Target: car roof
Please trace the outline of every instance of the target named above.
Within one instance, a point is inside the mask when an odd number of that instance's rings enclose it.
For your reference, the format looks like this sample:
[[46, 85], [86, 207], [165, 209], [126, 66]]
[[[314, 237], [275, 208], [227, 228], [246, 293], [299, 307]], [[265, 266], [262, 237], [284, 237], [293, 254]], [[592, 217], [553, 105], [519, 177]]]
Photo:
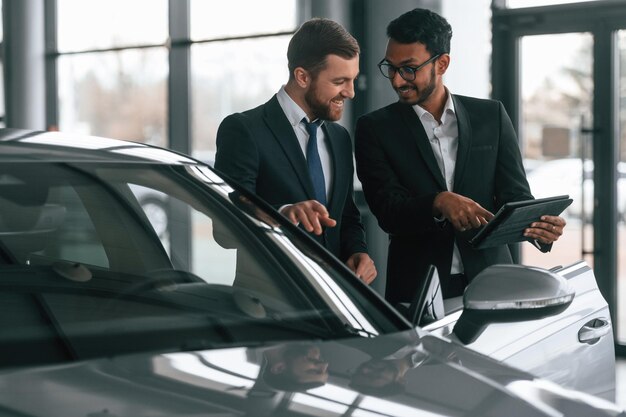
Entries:
[[19, 129], [5, 128], [0, 130], [0, 162], [121, 162], [173, 164], [196, 164], [199, 162], [188, 156], [174, 151], [140, 143], [99, 137], [58, 132], [47, 132]]

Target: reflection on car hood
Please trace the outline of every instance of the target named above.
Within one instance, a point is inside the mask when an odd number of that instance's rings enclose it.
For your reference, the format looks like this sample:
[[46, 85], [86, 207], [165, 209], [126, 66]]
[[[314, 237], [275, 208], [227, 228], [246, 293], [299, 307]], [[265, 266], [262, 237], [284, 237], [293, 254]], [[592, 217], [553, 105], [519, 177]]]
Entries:
[[[244, 348], [124, 356], [48, 367], [6, 370], [0, 374], [0, 416], [87, 416], [91, 417], [190, 416], [468, 416], [599, 416], [622, 415], [617, 407], [603, 400], [559, 387], [503, 365], [443, 339], [410, 331], [371, 339], [353, 339], [304, 345], [300, 343]], [[294, 391], [277, 388], [276, 376], [301, 375], [304, 379], [317, 381], [314, 388], [302, 388]], [[306, 360], [297, 357], [297, 352], [306, 352]]]

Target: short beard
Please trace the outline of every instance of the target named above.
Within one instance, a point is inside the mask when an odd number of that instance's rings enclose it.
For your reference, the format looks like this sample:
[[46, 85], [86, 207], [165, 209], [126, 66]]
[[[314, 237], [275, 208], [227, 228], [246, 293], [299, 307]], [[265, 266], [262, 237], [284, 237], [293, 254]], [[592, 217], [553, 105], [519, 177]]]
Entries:
[[432, 94], [436, 87], [435, 80], [435, 69], [433, 65], [430, 72], [431, 77], [429, 82], [427, 86], [421, 91], [416, 99], [411, 101], [407, 101], [404, 103], [411, 105], [420, 105], [424, 103]]
[[431, 69], [431, 78], [429, 83], [419, 96], [416, 104], [420, 104], [420, 105], [426, 101], [432, 94], [435, 89], [436, 85], [435, 84], [435, 69], [434, 64]]
[[309, 88], [304, 97], [305, 102], [315, 117], [324, 120], [332, 121], [336, 121], [340, 119], [342, 115], [341, 111], [338, 116], [334, 115], [331, 109], [330, 105], [323, 103], [319, 101], [316, 95], [317, 80], [313, 79]]

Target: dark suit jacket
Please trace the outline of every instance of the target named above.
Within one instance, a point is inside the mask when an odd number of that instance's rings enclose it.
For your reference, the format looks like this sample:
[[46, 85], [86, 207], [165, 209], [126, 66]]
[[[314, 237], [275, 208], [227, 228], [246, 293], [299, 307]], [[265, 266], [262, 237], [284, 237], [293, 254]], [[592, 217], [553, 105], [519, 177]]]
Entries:
[[[357, 172], [363, 186], [365, 197], [381, 228], [390, 235], [386, 293], [386, 298], [393, 303], [410, 301], [428, 264], [434, 264], [438, 269], [444, 289], [450, 273], [453, 247], [455, 240], [458, 246], [467, 277], [471, 279], [488, 265], [513, 262], [507, 246], [476, 250], [447, 223], [443, 227], [433, 219], [432, 206], [435, 196], [447, 188], [420, 120], [410, 105], [395, 103], [359, 118], [355, 138]], [[532, 198], [524, 170], [516, 136], [511, 122], [500, 102], [453, 95], [459, 133], [459, 140], [454, 181], [454, 192], [469, 197], [494, 214], [503, 203]]]
[[[284, 205], [314, 199], [313, 187], [308, 171], [305, 158], [292, 127], [284, 113], [275, 95], [267, 103], [248, 111], [231, 115], [224, 119], [218, 130], [215, 168], [223, 172], [265, 200], [277, 209]], [[353, 254], [359, 252], [367, 252], [364, 230], [361, 223], [360, 214], [353, 200], [353, 187], [354, 171], [352, 153], [352, 144], [348, 132], [338, 124], [325, 121], [323, 128], [330, 150], [333, 168], [332, 188], [327, 209], [337, 224], [334, 228], [326, 228], [323, 236], [317, 239], [329, 250], [343, 261]]]

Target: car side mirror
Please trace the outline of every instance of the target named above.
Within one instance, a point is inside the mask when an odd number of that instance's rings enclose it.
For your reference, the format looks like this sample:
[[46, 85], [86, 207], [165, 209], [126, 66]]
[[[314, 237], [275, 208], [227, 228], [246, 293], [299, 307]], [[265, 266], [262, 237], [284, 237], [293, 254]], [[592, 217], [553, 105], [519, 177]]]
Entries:
[[408, 318], [413, 325], [418, 325], [423, 326], [445, 317], [444, 305], [442, 296], [439, 276], [437, 268], [433, 265], [429, 265], [423, 281], [423, 285], [418, 290], [409, 307]]
[[568, 283], [566, 279], [550, 271], [540, 268], [517, 265], [494, 265], [485, 269], [472, 280], [466, 289], [463, 298], [464, 310], [454, 328], [454, 333], [464, 344], [473, 343], [489, 323], [524, 321], [537, 319], [560, 313], [568, 307], [574, 298], [575, 293]]

